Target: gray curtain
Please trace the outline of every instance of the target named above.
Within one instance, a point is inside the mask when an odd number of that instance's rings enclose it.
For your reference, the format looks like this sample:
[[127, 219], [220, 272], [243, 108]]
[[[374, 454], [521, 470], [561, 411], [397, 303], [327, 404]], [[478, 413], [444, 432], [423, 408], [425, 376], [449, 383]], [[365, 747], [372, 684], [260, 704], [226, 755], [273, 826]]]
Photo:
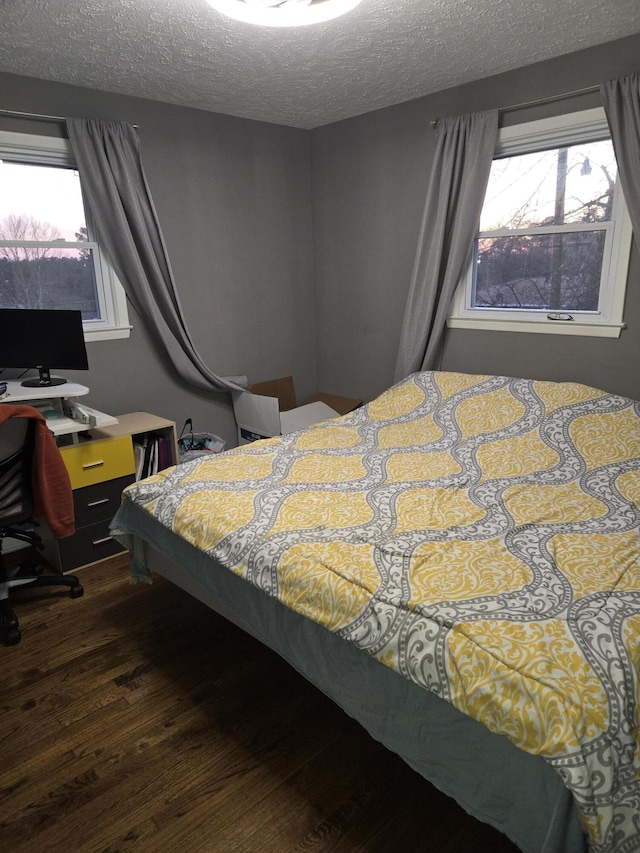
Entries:
[[622, 186], [637, 244], [640, 246], [640, 74], [636, 73], [629, 76], [605, 82], [600, 87], [601, 95], [610, 129]]
[[221, 377], [210, 371], [194, 347], [185, 322], [162, 234], [140, 158], [138, 135], [132, 126], [122, 122], [75, 119], [67, 119], [68, 132], [85, 193], [103, 245], [116, 272], [135, 310], [147, 325], [156, 343], [165, 350], [181, 378], [190, 385], [209, 391], [242, 390], [244, 377]]
[[436, 128], [437, 139], [411, 283], [405, 312], [394, 381], [399, 381], [412, 372], [434, 368], [451, 299], [469, 259], [482, 208], [498, 134], [498, 110], [440, 119]]

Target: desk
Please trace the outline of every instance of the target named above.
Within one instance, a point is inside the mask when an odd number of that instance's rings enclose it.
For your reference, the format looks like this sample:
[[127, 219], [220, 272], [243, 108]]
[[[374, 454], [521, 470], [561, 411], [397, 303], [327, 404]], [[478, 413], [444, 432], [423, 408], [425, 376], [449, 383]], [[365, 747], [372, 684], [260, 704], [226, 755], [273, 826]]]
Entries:
[[72, 442], [77, 443], [79, 433], [92, 429], [91, 416], [98, 417], [101, 426], [116, 424], [117, 419], [84, 406], [85, 416], [80, 417], [78, 412], [73, 412], [69, 401], [89, 394], [89, 388], [79, 384], [69, 382], [62, 385], [46, 387], [24, 387], [17, 381], [7, 381], [7, 393], [0, 399], [0, 403], [7, 403], [11, 404], [22, 403], [34, 406], [41, 411], [47, 409], [56, 412], [55, 416], [47, 417], [47, 426], [55, 436], [71, 436]]

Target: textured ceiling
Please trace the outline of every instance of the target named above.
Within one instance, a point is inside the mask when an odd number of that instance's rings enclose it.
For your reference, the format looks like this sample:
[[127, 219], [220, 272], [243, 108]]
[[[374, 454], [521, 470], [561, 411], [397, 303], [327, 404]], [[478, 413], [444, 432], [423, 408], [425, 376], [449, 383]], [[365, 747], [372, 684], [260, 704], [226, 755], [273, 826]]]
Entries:
[[640, 0], [393, 0], [366, 0], [342, 18], [310, 27], [265, 29], [224, 18], [203, 0], [0, 0], [0, 70], [303, 128], [311, 128], [474, 80], [640, 32]]

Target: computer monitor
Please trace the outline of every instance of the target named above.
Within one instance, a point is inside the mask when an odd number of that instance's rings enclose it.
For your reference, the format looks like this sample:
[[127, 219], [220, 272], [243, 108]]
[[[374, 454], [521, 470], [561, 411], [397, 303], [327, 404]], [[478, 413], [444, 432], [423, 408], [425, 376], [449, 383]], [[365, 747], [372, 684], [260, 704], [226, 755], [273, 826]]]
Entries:
[[40, 372], [38, 377], [25, 380], [21, 384], [27, 387], [46, 387], [64, 384], [67, 380], [60, 377], [51, 377], [50, 369], [61, 369], [88, 370], [88, 362], [82, 323], [82, 315], [80, 310], [16, 309], [1, 308], [0, 313], [0, 368], [35, 368]]

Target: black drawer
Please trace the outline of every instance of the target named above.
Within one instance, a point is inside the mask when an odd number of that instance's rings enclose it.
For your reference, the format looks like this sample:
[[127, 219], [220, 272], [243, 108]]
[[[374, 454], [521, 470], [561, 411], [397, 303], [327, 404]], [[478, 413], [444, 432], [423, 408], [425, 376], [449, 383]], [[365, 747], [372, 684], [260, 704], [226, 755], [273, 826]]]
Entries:
[[110, 535], [109, 530], [110, 518], [91, 525], [79, 528], [73, 536], [57, 541], [62, 569], [65, 572], [83, 565], [97, 561], [121, 552], [125, 549]]
[[106, 519], [110, 520], [120, 506], [122, 490], [134, 481], [134, 475], [127, 475], [122, 477], [98, 483], [78, 489], [73, 491], [75, 515], [75, 524], [77, 529]]

